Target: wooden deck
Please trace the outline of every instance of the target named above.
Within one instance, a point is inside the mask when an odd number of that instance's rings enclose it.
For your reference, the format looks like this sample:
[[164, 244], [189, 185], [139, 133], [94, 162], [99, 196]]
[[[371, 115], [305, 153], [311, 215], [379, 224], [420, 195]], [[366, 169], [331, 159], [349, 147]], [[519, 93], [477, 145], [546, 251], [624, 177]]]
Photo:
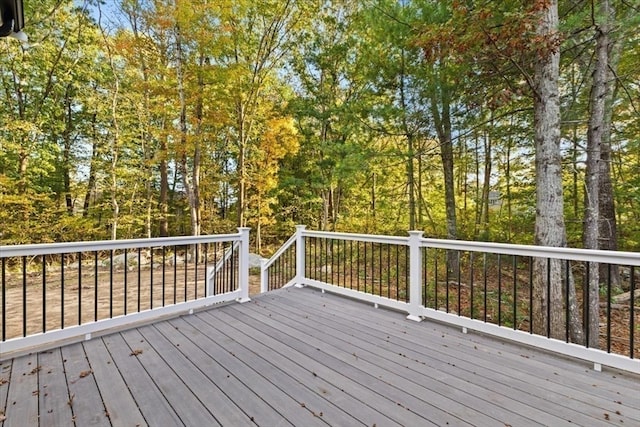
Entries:
[[398, 313], [314, 290], [291, 288], [260, 295], [247, 304], [230, 304], [52, 350], [0, 362], [0, 418], [5, 426], [144, 426], [247, 426], [399, 426], [458, 426], [601, 425], [640, 426], [640, 377], [611, 371], [595, 372], [586, 364], [475, 334], [463, 334], [457, 329], [429, 322], [414, 323]]

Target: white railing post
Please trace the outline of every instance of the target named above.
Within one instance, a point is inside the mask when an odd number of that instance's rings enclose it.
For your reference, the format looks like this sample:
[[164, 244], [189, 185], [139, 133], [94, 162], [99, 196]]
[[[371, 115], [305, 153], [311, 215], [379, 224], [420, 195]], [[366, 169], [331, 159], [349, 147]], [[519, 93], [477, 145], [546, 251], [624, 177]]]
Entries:
[[237, 301], [242, 303], [250, 301], [249, 294], [249, 234], [250, 228], [246, 227], [239, 227], [238, 230], [240, 234], [239, 270], [239, 285], [240, 295]]
[[420, 316], [422, 304], [422, 291], [421, 274], [422, 266], [421, 247], [422, 231], [409, 231], [409, 254], [410, 260], [409, 277], [410, 283], [409, 306], [409, 312], [407, 319], [415, 321], [420, 321], [423, 319]]
[[268, 261], [267, 259], [262, 259], [261, 262], [261, 279], [260, 286], [261, 284], [260, 293], [264, 293], [268, 291], [269, 282], [268, 271], [268, 267], [266, 267], [266, 265]]
[[296, 225], [296, 275], [295, 280], [296, 286], [302, 286], [305, 277], [305, 240], [303, 234], [306, 228], [306, 225]]

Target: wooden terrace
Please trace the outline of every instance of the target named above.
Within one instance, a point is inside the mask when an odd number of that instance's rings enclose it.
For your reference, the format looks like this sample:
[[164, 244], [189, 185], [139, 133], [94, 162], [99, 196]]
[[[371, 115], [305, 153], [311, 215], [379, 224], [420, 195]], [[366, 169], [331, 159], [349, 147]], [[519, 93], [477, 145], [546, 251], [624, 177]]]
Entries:
[[378, 426], [527, 426], [531, 425], [640, 426], [640, 378], [634, 374], [605, 368], [602, 372], [593, 371], [590, 364], [475, 333], [463, 334], [460, 329], [429, 321], [411, 322], [401, 313], [317, 290], [291, 287], [258, 295], [245, 304], [227, 303], [186, 315], [108, 334], [83, 342], [0, 361], [0, 418], [2, 426], [241, 426], [248, 425], [271, 426]]

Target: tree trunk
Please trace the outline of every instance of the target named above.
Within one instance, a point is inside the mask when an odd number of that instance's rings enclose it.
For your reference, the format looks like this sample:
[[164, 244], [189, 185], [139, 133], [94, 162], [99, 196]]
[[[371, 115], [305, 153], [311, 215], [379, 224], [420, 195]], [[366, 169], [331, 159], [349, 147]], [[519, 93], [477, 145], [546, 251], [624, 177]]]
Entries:
[[161, 139], [160, 154], [161, 157], [159, 166], [160, 172], [160, 198], [159, 202], [160, 206], [160, 210], [159, 233], [161, 237], [165, 237], [169, 236], [168, 217], [168, 206], [169, 202], [168, 197], [169, 184], [168, 179], [168, 164], [167, 160], [168, 156], [167, 136], [163, 136]]
[[89, 169], [89, 174], [86, 193], [85, 194], [83, 205], [83, 212], [82, 214], [85, 219], [88, 215], [90, 206], [91, 198], [92, 193], [94, 190], [96, 179], [96, 171], [98, 155], [98, 137], [97, 133], [96, 124], [97, 114], [94, 113], [92, 116], [92, 141], [93, 139], [92, 148], [91, 159]]
[[[560, 56], [559, 48], [548, 48], [548, 50], [538, 53], [533, 76], [535, 144], [536, 192], [536, 207], [535, 240], [536, 245], [559, 247], [565, 245], [566, 235], [563, 211], [563, 203], [560, 140], [559, 65]], [[535, 258], [534, 263], [534, 277], [533, 286], [534, 298], [532, 310], [533, 331], [537, 334], [550, 336], [559, 339], [564, 339], [565, 325], [563, 315], [562, 269], [560, 260]], [[550, 45], [555, 45], [551, 42], [558, 37], [558, 17], [557, 0], [551, 0], [539, 11], [540, 20], [536, 33]]]
[[[440, 146], [440, 152], [443, 168], [445, 188], [446, 228], [448, 239], [457, 239], [457, 225], [454, 182], [454, 170], [452, 134], [448, 88], [441, 86], [438, 98], [432, 95], [431, 109]], [[447, 251], [447, 268], [451, 271], [458, 271], [458, 259], [456, 251]], [[438, 105], [442, 105], [442, 112], [438, 111]]]
[[[196, 236], [200, 235], [200, 216], [199, 187], [200, 153], [200, 149], [199, 134], [194, 140], [194, 152], [190, 174], [188, 160], [188, 138], [187, 113], [184, 74], [184, 61], [180, 26], [176, 25], [176, 47], [177, 53], [176, 66], [177, 78], [180, 106], [180, 144], [181, 156], [178, 164], [183, 178], [183, 183], [189, 204], [191, 235]], [[197, 113], [201, 108], [201, 94], [200, 92], [196, 107], [196, 121], [201, 122], [201, 113]], [[199, 93], [202, 89], [199, 86]], [[196, 125], [199, 129], [200, 124]]]
[[[605, 250], [618, 250], [616, 211], [612, 181], [611, 154], [611, 128], [613, 109], [613, 101], [616, 88], [615, 70], [616, 70], [622, 48], [622, 42], [610, 39], [609, 59], [608, 60], [607, 81], [604, 122], [602, 131], [600, 173], [599, 210], [599, 248]], [[604, 278], [611, 273], [611, 285], [615, 288], [621, 288], [621, 280], [618, 265], [612, 265], [609, 273], [608, 265], [600, 265], [600, 276]], [[609, 3], [609, 16], [612, 23], [615, 19], [615, 10]]]
[[416, 209], [415, 186], [414, 159], [415, 154], [414, 149], [414, 138], [412, 134], [407, 134], [407, 161], [406, 165], [407, 181], [407, 187], [409, 198], [409, 230], [416, 230]]
[[71, 87], [67, 86], [64, 99], [65, 129], [63, 133], [63, 142], [64, 146], [63, 151], [63, 162], [62, 169], [66, 208], [69, 215], [73, 215], [73, 201], [71, 191], [70, 164], [71, 166], [71, 147], [72, 143], [71, 139], [72, 127], [72, 116], [70, 93]]
[[[590, 108], [589, 123], [587, 135], [587, 152], [585, 182], [586, 189], [585, 196], [585, 215], [583, 235], [584, 247], [588, 249], [599, 249], [599, 208], [601, 161], [601, 147], [604, 128], [608, 67], [609, 31], [609, 16], [608, 0], [604, 0], [599, 3], [598, 15], [601, 22], [596, 25], [596, 41], [595, 64], [589, 103]], [[599, 348], [599, 267], [597, 263], [589, 263], [590, 271], [585, 303], [588, 301], [588, 316], [585, 325], [588, 329], [588, 345], [593, 348]]]

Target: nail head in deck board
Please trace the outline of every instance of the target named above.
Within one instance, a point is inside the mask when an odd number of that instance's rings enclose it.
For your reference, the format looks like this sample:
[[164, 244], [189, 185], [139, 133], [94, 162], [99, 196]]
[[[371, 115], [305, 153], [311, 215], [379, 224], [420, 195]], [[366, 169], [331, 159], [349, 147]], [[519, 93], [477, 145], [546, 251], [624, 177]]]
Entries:
[[201, 340], [199, 334], [195, 334], [196, 343], [187, 337], [186, 332], [193, 337], [196, 330], [181, 317], [167, 322], [163, 322], [156, 324], [157, 329], [164, 333], [169, 329], [179, 328], [182, 333], [174, 337], [177, 350], [184, 354], [197, 367], [248, 415], [251, 419], [255, 419], [258, 425], [271, 426], [292, 425], [284, 417], [265, 402], [259, 395], [255, 394], [250, 384], [243, 383], [225, 366], [218, 360], [216, 353], [208, 353], [199, 346]]
[[[342, 316], [337, 312], [331, 313], [300, 303], [301, 309], [284, 301], [272, 301], [277, 306], [274, 311], [282, 315], [287, 312], [300, 316], [311, 314], [315, 320], [311, 327], [317, 327], [321, 334], [323, 329], [320, 325], [330, 326], [333, 336], [346, 341], [350, 340], [358, 345], [363, 358], [375, 360], [379, 355], [390, 361], [398, 357], [398, 349], [404, 354], [399, 361], [412, 370], [406, 375], [399, 371], [400, 375], [435, 390], [440, 383], [439, 393], [453, 399], [457, 394], [461, 399], [464, 393], [469, 392], [493, 403], [503, 402], [498, 405], [520, 415], [528, 415], [530, 419], [555, 424], [557, 420], [546, 420], [547, 414], [540, 414], [537, 408], [549, 408], [550, 414], [562, 420], [570, 419], [573, 423], [592, 425], [605, 422], [601, 419], [602, 411], [559, 394], [554, 400], [544, 395], [536, 396], [528, 381], [522, 381], [520, 372], [514, 371], [503, 385], [490, 376], [474, 375], [472, 366], [467, 371], [460, 367], [466, 365], [464, 361], [457, 362], [453, 368], [449, 362], [451, 353], [443, 354], [442, 360], [438, 360], [436, 352], [425, 345], [416, 351], [406, 346], [415, 348], [419, 345], [401, 336], [397, 339], [406, 341], [405, 346], [388, 344], [383, 338], [385, 334], [366, 326], [361, 327], [347, 315]], [[439, 382], [437, 377], [425, 376], [429, 372], [438, 372], [438, 378], [446, 371], [448, 380], [444, 383]], [[487, 405], [478, 399], [475, 410], [480, 410]], [[521, 383], [528, 390], [518, 390], [517, 385]], [[463, 348], [458, 358], [467, 357]], [[346, 322], [335, 321], [340, 315]], [[609, 406], [615, 412], [613, 400]], [[471, 404], [470, 399], [466, 398], [464, 403]], [[564, 400], [564, 407], [559, 404], [559, 400]], [[301, 331], [311, 334], [308, 330], [301, 329]], [[379, 365], [384, 366], [384, 361], [380, 361]], [[495, 371], [492, 375], [502, 375]], [[338, 343], [338, 348], [345, 345]], [[478, 368], [480, 374], [483, 368]], [[493, 416], [499, 415], [494, 412]], [[576, 409], [577, 404], [580, 410]]]
[[[279, 364], [270, 363], [271, 357], [267, 356], [269, 349], [261, 349], [259, 357], [253, 350], [261, 344], [254, 339], [248, 343], [243, 340], [243, 334], [230, 332], [230, 334], [224, 334], [225, 326], [224, 321], [212, 317], [215, 327], [206, 328], [206, 334], [215, 341], [234, 340], [231, 344], [227, 344], [238, 358], [258, 372], [269, 381], [289, 395], [302, 407], [314, 414], [322, 414], [322, 420], [331, 425], [355, 426], [359, 421], [323, 397], [318, 393], [307, 388], [310, 381], [322, 381], [317, 378], [310, 379], [308, 374], [302, 378], [294, 378], [291, 371], [295, 371], [295, 366], [291, 366], [291, 362]], [[379, 424], [385, 417], [379, 414], [377, 420]], [[210, 313], [200, 313], [200, 319]], [[332, 387], [327, 386], [326, 392]]]
[[42, 352], [38, 354], [38, 363], [41, 368], [38, 373], [39, 391], [39, 403], [40, 425], [45, 426], [60, 426], [73, 424], [73, 418], [72, 407], [74, 396], [70, 396], [65, 375], [60, 348], [48, 351]]
[[[188, 426], [212, 426], [220, 425], [204, 404], [199, 400], [185, 384], [182, 378], [175, 373], [137, 329], [131, 329], [120, 334], [130, 348], [138, 348], [144, 351], [136, 358], [146, 372], [140, 375], [148, 375], [176, 413], [181, 422]], [[137, 381], [137, 377], [130, 380]]]
[[104, 406], [108, 412], [110, 422], [114, 427], [123, 426], [134, 426], [138, 425], [141, 427], [148, 425], [145, 420], [121, 375], [109, 352], [102, 339], [94, 339], [83, 343], [86, 355], [100, 392]]
[[[61, 350], [69, 390], [69, 394], [74, 396], [72, 408], [76, 426], [110, 426], [111, 424], [107, 418], [105, 410], [96, 381], [85, 355], [82, 343], [77, 343], [68, 346], [62, 347]], [[90, 375], [80, 376], [90, 372]]]
[[136, 405], [138, 410], [150, 426], [161, 425], [183, 425], [174, 409], [154, 383], [141, 364], [136, 356], [132, 355], [133, 351], [119, 333], [106, 336], [102, 339], [111, 356], [113, 363], [127, 388], [129, 394]]
[[177, 349], [174, 343], [177, 341], [176, 336], [180, 334], [179, 330], [170, 327], [165, 329], [166, 336], [154, 326], [148, 326], [139, 329], [145, 340], [153, 345], [164, 360], [171, 368], [185, 383], [189, 385], [190, 391], [197, 399], [203, 402], [216, 402], [207, 408], [222, 426], [238, 426], [252, 424], [249, 416], [242, 412], [241, 408], [231, 399], [195, 365]]
[[3, 427], [13, 427], [38, 426], [38, 398], [37, 357], [34, 353], [13, 359], [7, 402], [7, 406], [5, 414], [6, 418]]

